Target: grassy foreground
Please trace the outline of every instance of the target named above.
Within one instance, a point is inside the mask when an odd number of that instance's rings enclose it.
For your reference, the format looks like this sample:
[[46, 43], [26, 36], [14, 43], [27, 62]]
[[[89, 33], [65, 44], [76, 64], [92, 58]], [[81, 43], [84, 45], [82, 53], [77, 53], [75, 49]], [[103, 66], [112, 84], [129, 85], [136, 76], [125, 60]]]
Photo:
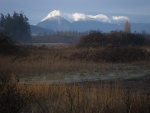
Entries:
[[[25, 45], [23, 46], [19, 46], [8, 40], [5, 35], [2, 35], [1, 41], [0, 56], [0, 113], [150, 113], [150, 76], [149, 72], [150, 66], [150, 50], [148, 45], [147, 47], [147, 41], [140, 42], [144, 39], [139, 38], [139, 40], [134, 39], [133, 44], [136, 42], [134, 46], [126, 45], [126, 36], [131, 35], [129, 34], [127, 35], [121, 32], [121, 33], [102, 34], [98, 32], [92, 32], [92, 36], [86, 37], [81, 38], [81, 43], [77, 46], [56, 45], [45, 47], [47, 46], [29, 46]], [[43, 82], [41, 83], [36, 79], [32, 82], [25, 81], [25, 77], [26, 78], [32, 79], [32, 77], [36, 78], [44, 76], [49, 76], [51, 80], [58, 77], [61, 81], [66, 74], [72, 76], [73, 74], [83, 76], [87, 75], [93, 76], [95, 73], [99, 75], [103, 74], [107, 76], [107, 72], [112, 73], [117, 72], [117, 75], [121, 77], [114, 80], [85, 81], [68, 83], [64, 82], [56, 83]], [[125, 72], [128, 71], [130, 77], [131, 76], [138, 73], [144, 72], [144, 76], [130, 79], [120, 79], [125, 75], [121, 75], [120, 72]], [[116, 35], [122, 38], [111, 38]], [[138, 43], [145, 44], [145, 45], [135, 45]], [[119, 40], [117, 44], [115, 41]], [[121, 37], [125, 35], [125, 38]], [[138, 35], [132, 35], [135, 36], [140, 36]]]
[[149, 91], [141, 89], [142, 88], [138, 87], [136, 89], [129, 87], [123, 87], [116, 82], [116, 83], [111, 84], [107, 83], [91, 84], [56, 84], [58, 85], [50, 84], [18, 84], [13, 86], [12, 84], [10, 85], [5, 86], [5, 92], [0, 92], [1, 100], [0, 109], [2, 113], [6, 112], [9, 113], [18, 113], [22, 112], [29, 113], [121, 113], [149, 113], [150, 111], [149, 106], [150, 108], [150, 98]]
[[[56, 84], [38, 83], [24, 84], [17, 82], [17, 78], [32, 76], [42, 76], [42, 74], [50, 74], [61, 73], [62, 75], [68, 73], [90, 73], [91, 75], [96, 71], [107, 71], [111, 69], [115, 69], [114, 66], [121, 66], [120, 70], [131, 68], [131, 66], [140, 65], [145, 64], [148, 69], [150, 65], [147, 60], [131, 63], [113, 63], [101, 62], [97, 63], [92, 61], [87, 61], [79, 59], [71, 60], [73, 59], [67, 59], [70, 54], [74, 51], [73, 47], [64, 47], [60, 46], [56, 47], [55, 46], [47, 48], [44, 46], [39, 47], [30, 47], [30, 55], [25, 57], [11, 56], [0, 56], [0, 65], [1, 63], [0, 72], [1, 76], [0, 95], [0, 112], [13, 113], [22, 113], [20, 112], [29, 113], [121, 113], [150, 113], [150, 96], [149, 81], [146, 85], [142, 86], [138, 80], [133, 83], [123, 84], [118, 80], [111, 82], [104, 82], [102, 81], [86, 83], [72, 83], [68, 84], [64, 83]], [[131, 84], [135, 84], [134, 88]]]

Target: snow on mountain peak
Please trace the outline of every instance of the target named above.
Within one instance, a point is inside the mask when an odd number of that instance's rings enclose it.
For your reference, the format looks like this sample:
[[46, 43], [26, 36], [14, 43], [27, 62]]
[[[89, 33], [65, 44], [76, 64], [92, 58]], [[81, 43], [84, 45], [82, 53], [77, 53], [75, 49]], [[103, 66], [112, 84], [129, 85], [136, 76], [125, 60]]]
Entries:
[[102, 14], [97, 14], [99, 15], [88, 15], [88, 18], [89, 16], [92, 20], [93, 19], [104, 22], [110, 22], [110, 20], [106, 15]]
[[61, 16], [61, 12], [59, 10], [55, 10], [51, 12], [48, 14], [48, 18], [49, 17]]
[[48, 16], [44, 18], [40, 21], [42, 21], [46, 20], [50, 18], [57, 17], [61, 16], [61, 12], [59, 10], [55, 10], [51, 12], [47, 15]]
[[58, 10], [53, 10], [55, 11], [50, 12], [46, 17], [41, 20], [42, 21], [43, 21], [56, 17], [61, 17], [71, 22], [75, 21], [79, 21], [94, 20], [104, 22], [110, 23], [111, 22], [115, 22], [129, 20], [129, 18], [125, 16], [115, 16], [109, 17], [106, 15], [102, 14], [92, 15], [88, 15], [81, 13], [74, 13], [72, 14], [62, 13]]
[[72, 17], [74, 21], [85, 20], [87, 19], [85, 18], [87, 18], [85, 14], [79, 13], [75, 13], [71, 15], [73, 16]]

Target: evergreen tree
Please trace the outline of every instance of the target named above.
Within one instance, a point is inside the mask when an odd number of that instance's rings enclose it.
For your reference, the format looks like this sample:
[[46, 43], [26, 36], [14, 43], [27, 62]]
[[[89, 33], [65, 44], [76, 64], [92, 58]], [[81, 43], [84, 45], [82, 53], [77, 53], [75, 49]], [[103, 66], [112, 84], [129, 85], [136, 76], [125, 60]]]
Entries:
[[28, 18], [24, 15], [22, 14], [24, 13], [17, 14], [19, 13], [14, 12], [12, 16], [9, 15], [11, 14], [7, 14], [5, 17], [2, 13], [0, 19], [0, 28], [1, 32], [2, 30], [8, 33], [9, 33], [10, 36], [11, 34], [11, 38], [12, 36], [14, 40], [19, 41], [29, 41], [31, 37], [30, 32], [30, 26], [28, 22]]
[[0, 19], [0, 32], [4, 30], [4, 24], [5, 18], [3, 14], [1, 14]]

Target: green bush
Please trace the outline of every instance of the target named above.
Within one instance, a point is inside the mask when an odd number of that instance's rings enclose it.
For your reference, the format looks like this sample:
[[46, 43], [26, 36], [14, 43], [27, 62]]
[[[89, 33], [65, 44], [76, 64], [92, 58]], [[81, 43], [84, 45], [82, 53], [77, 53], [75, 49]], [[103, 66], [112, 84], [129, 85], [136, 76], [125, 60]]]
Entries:
[[11, 38], [4, 33], [2, 31], [0, 34], [0, 54], [5, 54], [10, 55], [11, 53], [11, 55], [16, 53], [17, 51], [18, 53], [18, 49], [17, 46], [16, 46], [14, 41], [10, 39]]
[[90, 33], [88, 35], [81, 37], [78, 44], [76, 45], [79, 47], [97, 47], [105, 45], [105, 44], [107, 41], [107, 39], [106, 39], [104, 34], [100, 31], [90, 31]]
[[96, 61], [117, 62], [130, 62], [148, 59], [150, 55], [150, 53], [141, 47], [143, 46], [147, 46], [150, 44], [150, 40], [147, 39], [143, 34], [127, 33], [120, 31], [113, 31], [109, 33], [103, 33], [99, 31], [92, 31], [87, 35], [82, 37], [77, 45], [76, 51], [71, 54], [70, 59], [80, 59], [90, 61]]
[[20, 91], [20, 89], [18, 87], [18, 78], [15, 77], [17, 76], [15, 76], [10, 72], [6, 70], [0, 70], [0, 113], [23, 113], [24, 111], [28, 111], [30, 108], [29, 104], [33, 103], [33, 94], [31, 92], [27, 91], [23, 90], [25, 91]]
[[113, 31], [109, 33], [106, 35], [107, 41], [108, 39], [108, 44], [116, 46], [130, 46], [128, 45], [133, 46], [144, 46], [148, 44], [147, 42], [150, 40], [146, 39], [144, 35], [142, 34], [128, 33], [126, 33], [121, 31], [117, 32], [119, 31]]
[[105, 48], [104, 48], [101, 53], [100, 59], [105, 60], [103, 61], [118, 62], [131, 62], [135, 61], [144, 60], [149, 56], [149, 53], [145, 50], [141, 48], [137, 47], [129, 47], [131, 46], [127, 47], [115, 47], [109, 46]]
[[20, 93], [17, 89], [15, 84], [4, 84], [2, 85], [1, 83], [0, 87], [1, 85], [0, 90], [1, 88], [0, 97], [0, 113], [21, 113], [22, 109], [26, 107], [27, 105], [27, 96], [24, 96], [26, 95]]
[[146, 38], [145, 37], [143, 34], [127, 33], [120, 31], [112, 31], [109, 33], [103, 33], [99, 31], [91, 31], [88, 35], [84, 36], [81, 37], [78, 44], [77, 43], [77, 47], [81, 48], [86, 47], [99, 47], [111, 45], [114, 46], [130, 46], [128, 45], [133, 46], [146, 46], [150, 44], [150, 40]]
[[28, 55], [29, 55], [28, 47], [22, 45], [18, 45], [20, 44], [16, 42], [11, 39], [10, 36], [9, 36], [5, 33], [4, 32], [0, 32], [0, 54], [3, 55], [13, 55], [19, 57], [24, 57]]
[[125, 62], [132, 62], [137, 61], [144, 60], [148, 59], [150, 55], [147, 51], [143, 49], [138, 47], [124, 46], [120, 47], [122, 46], [105, 46], [107, 47], [99, 48], [88, 48], [80, 49], [76, 49], [76, 51], [71, 54], [69, 58], [71, 59], [69, 60], [79, 60], [92, 61], [97, 62], [101, 61], [108, 62], [114, 62], [118, 63]]

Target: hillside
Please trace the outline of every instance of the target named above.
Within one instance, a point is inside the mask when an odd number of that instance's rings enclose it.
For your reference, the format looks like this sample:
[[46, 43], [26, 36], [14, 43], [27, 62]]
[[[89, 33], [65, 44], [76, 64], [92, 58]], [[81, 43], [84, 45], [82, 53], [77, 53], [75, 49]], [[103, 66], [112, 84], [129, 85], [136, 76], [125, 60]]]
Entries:
[[51, 30], [37, 26], [33, 25], [30, 25], [31, 35], [40, 35], [51, 34], [55, 31]]

